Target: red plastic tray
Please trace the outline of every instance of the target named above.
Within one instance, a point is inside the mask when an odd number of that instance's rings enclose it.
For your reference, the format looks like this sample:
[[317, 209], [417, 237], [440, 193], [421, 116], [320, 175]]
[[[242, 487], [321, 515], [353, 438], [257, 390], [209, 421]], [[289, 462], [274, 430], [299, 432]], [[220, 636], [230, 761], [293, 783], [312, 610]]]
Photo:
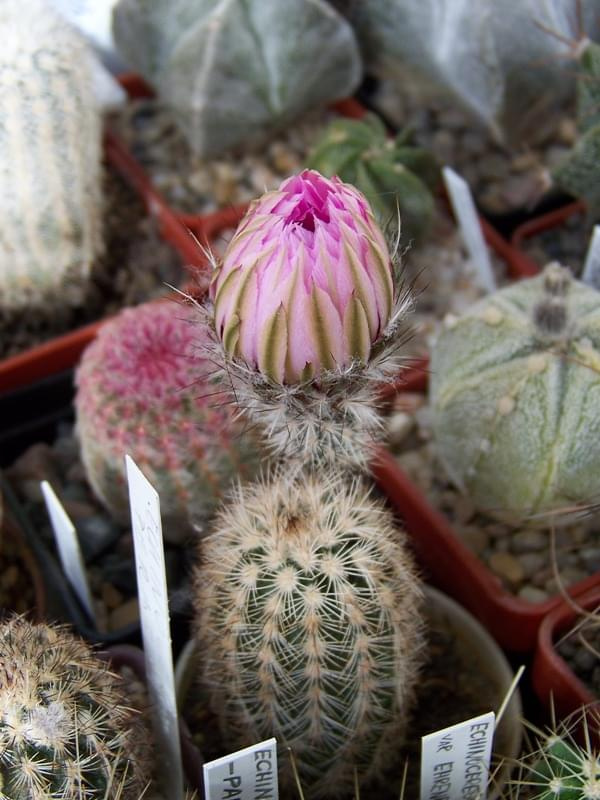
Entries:
[[518, 252], [521, 257], [530, 260], [521, 250], [525, 240], [545, 231], [556, 227], [562, 225], [564, 221], [575, 214], [580, 213], [585, 211], [585, 204], [581, 201], [575, 201], [560, 208], [534, 218], [520, 225], [514, 230], [510, 240], [510, 244], [514, 250]]
[[600, 697], [596, 697], [576, 675], [556, 649], [555, 643], [561, 634], [567, 632], [575, 623], [578, 616], [577, 607], [590, 611], [600, 607], [600, 573], [588, 590], [577, 595], [572, 604], [563, 599], [545, 618], [540, 626], [532, 668], [532, 683], [537, 696], [547, 708], [554, 709], [558, 716], [562, 717], [578, 711], [582, 706], [595, 705], [600, 712]]
[[[419, 488], [415, 486], [390, 453], [381, 447], [372, 465], [374, 478], [404, 522], [419, 561], [431, 578], [433, 584], [461, 603], [483, 623], [502, 647], [512, 651], [531, 651], [535, 648], [537, 634], [546, 615], [561, 604], [562, 596], [558, 594], [540, 603], [531, 603], [512, 594], [504, 588], [501, 582], [469, 548], [462, 543], [445, 516], [433, 507]], [[427, 362], [423, 360], [407, 372], [404, 385], [400, 375], [396, 391], [424, 391], [427, 383]], [[567, 588], [571, 596], [579, 595], [598, 582], [598, 575], [593, 575]], [[386, 397], [391, 393], [387, 388]]]

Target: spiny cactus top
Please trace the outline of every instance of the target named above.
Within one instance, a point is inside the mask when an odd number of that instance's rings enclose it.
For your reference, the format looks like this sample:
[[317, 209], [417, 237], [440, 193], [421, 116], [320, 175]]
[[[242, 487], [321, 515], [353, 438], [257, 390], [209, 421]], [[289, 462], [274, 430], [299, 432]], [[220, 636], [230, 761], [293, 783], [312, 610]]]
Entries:
[[83, 461], [93, 489], [117, 518], [128, 520], [128, 498], [125, 480], [124, 455], [130, 454], [160, 494], [165, 539], [177, 541], [189, 535], [191, 522], [203, 522], [235, 475], [251, 475], [257, 463], [256, 442], [244, 432], [244, 423], [237, 419], [237, 412], [211, 380], [213, 365], [196, 353], [208, 335], [198, 323], [192, 308], [170, 302], [152, 302], [124, 311], [102, 328], [97, 338], [84, 353], [77, 374], [76, 414]]
[[415, 684], [421, 648], [420, 591], [407, 550], [389, 512], [369, 492], [359, 480], [348, 482], [339, 474], [291, 476], [287, 470], [268, 483], [243, 486], [215, 520], [212, 534], [202, 542], [202, 563], [196, 574], [199, 652], [206, 685], [210, 689], [228, 747], [237, 747], [274, 735], [294, 751], [307, 797], [345, 795], [352, 785], [355, 766], [361, 779], [372, 777], [397, 751]]
[[289, 124], [304, 112], [353, 93], [361, 79], [361, 61], [358, 47], [350, 24], [324, 0], [121, 0], [114, 11], [115, 41], [127, 61], [145, 76], [172, 109], [194, 152], [203, 157], [210, 157], [233, 148], [248, 147]]
[[439, 170], [432, 155], [422, 149], [408, 145], [406, 134], [400, 134], [394, 139], [389, 138], [384, 125], [377, 116], [369, 114], [362, 120], [343, 119], [335, 120], [329, 125], [309, 156], [307, 166], [329, 176], [336, 175], [344, 181], [354, 185], [363, 192], [383, 225], [394, 224], [399, 211], [402, 220], [401, 241], [407, 244], [424, 236], [432, 220], [434, 208], [432, 192], [439, 180]]
[[[596, 745], [600, 729], [600, 713], [591, 706], [576, 712], [563, 721], [540, 742], [538, 747], [531, 752], [523, 754], [520, 764], [519, 776], [511, 782], [517, 791], [510, 794], [518, 800], [522, 796], [533, 797], [537, 800], [597, 800], [600, 796], [600, 753]], [[576, 727], [580, 727], [583, 735], [578, 738], [574, 736]]]
[[230, 243], [211, 284], [216, 332], [227, 364], [226, 373], [235, 388], [236, 400], [268, 428], [269, 442], [276, 452], [328, 459], [365, 460], [367, 445], [380, 422], [374, 409], [375, 381], [389, 379], [399, 368], [398, 358], [387, 349], [395, 341], [410, 300], [394, 286], [394, 267], [385, 239], [363, 194], [336, 178], [328, 179], [308, 169], [254, 202]]
[[538, 277], [516, 283], [480, 301], [458, 319], [449, 319], [433, 348], [431, 362], [431, 398], [437, 451], [452, 480], [470, 495], [478, 507], [507, 520], [518, 521], [528, 516], [597, 501], [600, 496], [600, 450], [597, 445], [600, 434], [600, 292], [573, 279], [569, 270], [550, 263]]
[[22, 618], [14, 618], [0, 625], [0, 796], [7, 800], [137, 800], [149, 780], [151, 770], [148, 733], [126, 701], [120, 681], [84, 642], [71, 635], [65, 628], [31, 624]]
[[34, 305], [82, 302], [92, 265], [102, 248], [101, 225], [101, 121], [93, 90], [91, 54], [83, 38], [44, 0], [3, 0], [0, 4], [0, 93], [2, 99], [2, 124], [0, 128], [0, 306], [6, 309], [25, 309]]

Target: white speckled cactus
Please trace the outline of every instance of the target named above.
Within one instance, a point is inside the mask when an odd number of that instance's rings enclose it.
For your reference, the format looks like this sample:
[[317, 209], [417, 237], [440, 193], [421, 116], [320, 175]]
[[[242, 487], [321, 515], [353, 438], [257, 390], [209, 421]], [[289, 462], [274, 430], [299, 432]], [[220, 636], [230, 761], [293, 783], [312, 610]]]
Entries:
[[553, 262], [539, 276], [515, 284], [479, 301], [459, 319], [449, 319], [433, 348], [431, 360], [431, 396], [437, 452], [453, 482], [470, 495], [479, 508], [509, 521], [600, 500], [600, 292], [573, 279], [570, 271]]
[[193, 150], [200, 156], [209, 157], [232, 148], [251, 145], [288, 124], [305, 111], [352, 93], [360, 81], [361, 63], [357, 45], [350, 25], [324, 0], [164, 0], [121, 0], [114, 13], [115, 40], [124, 57], [153, 84], [174, 113]]
[[22, 618], [14, 618], [0, 626], [0, 796], [5, 800], [138, 800], [149, 780], [152, 768], [150, 756], [149, 733], [126, 701], [122, 682], [91, 650], [83, 641], [70, 634], [65, 628], [31, 624]]
[[353, 781], [355, 767], [361, 780], [370, 779], [397, 752], [415, 686], [421, 646], [420, 591], [411, 560], [390, 514], [358, 479], [349, 480], [329, 469], [327, 476], [289, 476], [289, 470], [268, 483], [243, 486], [216, 519], [212, 534], [202, 543], [202, 563], [196, 574], [196, 604], [204, 684], [210, 691], [227, 747], [243, 746], [272, 735], [293, 749], [306, 797], [346, 795]]
[[92, 57], [84, 40], [43, 0], [3, 0], [0, 4], [0, 95], [2, 99], [2, 123], [0, 127], [0, 307], [16, 310], [56, 302], [77, 304], [82, 301], [91, 266], [102, 247], [101, 226], [101, 123], [91, 79]]

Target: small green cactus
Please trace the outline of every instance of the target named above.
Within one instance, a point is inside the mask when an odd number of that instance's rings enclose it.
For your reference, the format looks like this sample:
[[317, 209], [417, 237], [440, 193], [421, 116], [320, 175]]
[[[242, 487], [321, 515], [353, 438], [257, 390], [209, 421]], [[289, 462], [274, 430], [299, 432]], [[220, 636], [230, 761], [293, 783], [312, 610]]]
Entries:
[[600, 498], [600, 451], [597, 444], [600, 433], [600, 292], [573, 279], [570, 271], [553, 262], [539, 276], [519, 282], [478, 302], [459, 318], [448, 319], [431, 353], [431, 399], [436, 450], [452, 481], [468, 494], [480, 509], [515, 523], [527, 517], [596, 501]]
[[159, 0], [120, 0], [114, 12], [114, 31], [116, 44], [130, 64], [145, 76], [172, 110], [193, 151], [200, 157], [211, 157], [226, 151], [259, 143], [307, 111], [353, 93], [361, 79], [361, 62], [358, 47], [351, 26], [324, 0]]
[[201, 564], [195, 575], [198, 640], [204, 686], [210, 691], [227, 747], [243, 746], [273, 735], [293, 749], [307, 798], [344, 794], [352, 785], [355, 767], [360, 780], [370, 779], [397, 752], [415, 686], [422, 642], [419, 603], [421, 594], [411, 559], [390, 514], [358, 479], [350, 481], [330, 470], [327, 476], [291, 475], [289, 469], [267, 483], [239, 487], [231, 503], [219, 513], [210, 536], [201, 543]]
[[408, 145], [406, 133], [390, 140], [382, 122], [374, 115], [369, 114], [362, 120], [339, 119], [331, 123], [309, 157], [307, 166], [329, 177], [336, 175], [346, 182], [354, 185], [366, 196], [381, 223], [395, 222], [399, 210], [401, 221], [402, 241], [419, 240], [425, 235], [432, 221], [434, 206], [432, 192], [439, 181], [439, 170], [433, 157], [424, 150]]
[[137, 800], [149, 780], [152, 765], [149, 753], [149, 734], [126, 701], [120, 681], [83, 641], [71, 635], [65, 628], [31, 624], [22, 618], [16, 617], [0, 625], [0, 796], [5, 800]]
[[577, 94], [577, 119], [581, 136], [566, 159], [557, 166], [553, 173], [554, 181], [568, 192], [585, 201], [590, 217], [593, 221], [600, 219], [600, 45], [585, 39], [579, 49], [580, 56], [579, 61], [581, 70], [578, 81]]
[[114, 516], [125, 523], [130, 519], [124, 460], [128, 452], [160, 494], [165, 540], [180, 541], [190, 534], [192, 524], [205, 522], [233, 477], [253, 474], [258, 462], [257, 440], [245, 432], [244, 424], [210, 378], [214, 368], [208, 359], [197, 354], [207, 336], [193, 308], [168, 302], [152, 302], [126, 310], [104, 325], [96, 339], [83, 354], [77, 373], [76, 418], [83, 462], [92, 488]]
[[2, 98], [2, 122], [0, 132], [0, 307], [13, 311], [66, 302], [75, 305], [83, 302], [92, 265], [102, 249], [101, 146], [101, 120], [93, 89], [91, 53], [83, 38], [44, 0], [4, 0], [0, 5], [0, 94]]
[[[527, 797], [533, 797], [537, 800], [596, 800], [600, 795], [600, 752], [597, 747], [598, 726], [600, 722], [597, 711], [589, 708], [585, 708], [559, 723], [555, 730], [542, 737], [538, 746], [521, 758], [519, 776], [512, 781], [513, 795], [519, 798], [522, 790]], [[583, 733], [580, 742], [574, 737], [575, 727], [580, 727]]]

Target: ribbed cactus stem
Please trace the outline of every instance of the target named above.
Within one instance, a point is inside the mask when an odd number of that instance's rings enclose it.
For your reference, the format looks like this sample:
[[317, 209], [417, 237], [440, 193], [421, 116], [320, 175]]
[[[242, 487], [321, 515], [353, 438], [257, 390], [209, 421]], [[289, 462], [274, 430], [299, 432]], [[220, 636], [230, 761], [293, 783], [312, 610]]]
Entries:
[[419, 611], [420, 589], [400, 532], [394, 526], [391, 515], [357, 478], [348, 484], [343, 476], [332, 472], [327, 476], [278, 474], [272, 481], [239, 488], [231, 503], [222, 510], [202, 548], [202, 564], [196, 575], [199, 648], [204, 681], [211, 691], [227, 747], [237, 747], [273, 735], [293, 749], [303, 784], [308, 797], [342, 794], [351, 786], [355, 767], [361, 780], [374, 776], [396, 749], [407, 720], [420, 659], [421, 631]]
[[177, 542], [190, 534], [192, 523], [205, 521], [234, 476], [253, 474], [258, 459], [257, 442], [244, 432], [244, 424], [211, 378], [215, 367], [198, 353], [208, 334], [197, 322], [195, 311], [189, 307], [168, 302], [154, 302], [126, 310], [105, 325], [96, 339], [84, 353], [76, 377], [77, 389], [76, 402], [77, 426], [83, 460], [91, 486], [113, 515], [126, 523], [129, 513], [124, 462], [125, 453], [131, 456], [160, 494], [165, 538]]
[[0, 94], [2, 98], [2, 124], [0, 128], [0, 305], [6, 309], [19, 309], [56, 302], [76, 304], [82, 301], [93, 263], [102, 249], [101, 180], [101, 121], [93, 90], [91, 54], [86, 43], [49, 4], [40, 0], [4, 0], [0, 5]]
[[148, 733], [125, 699], [122, 683], [83, 641], [72, 636], [65, 628], [31, 624], [22, 618], [15, 618], [0, 625], [0, 797], [7, 800], [136, 800], [148, 782], [151, 770]]
[[[592, 708], [585, 708], [557, 724], [550, 733], [541, 738], [537, 747], [522, 756], [518, 777], [512, 781], [517, 790], [514, 794], [519, 798], [521, 791], [528, 797], [534, 797], [538, 800], [600, 800], [600, 751], [598, 747], [598, 735], [600, 731], [600, 719], [597, 712]], [[579, 729], [579, 737], [575, 736], [576, 729]]]
[[596, 444], [600, 421], [597, 399], [600, 358], [600, 293], [574, 279], [569, 270], [553, 262], [539, 276], [502, 289], [472, 306], [460, 318], [449, 320], [432, 348], [431, 395], [437, 453], [454, 483], [471, 497], [478, 508], [517, 524], [527, 517], [532, 524], [547, 525], [549, 512], [556, 522], [567, 522], [571, 517], [559, 511], [596, 502], [600, 491], [600, 458]]

